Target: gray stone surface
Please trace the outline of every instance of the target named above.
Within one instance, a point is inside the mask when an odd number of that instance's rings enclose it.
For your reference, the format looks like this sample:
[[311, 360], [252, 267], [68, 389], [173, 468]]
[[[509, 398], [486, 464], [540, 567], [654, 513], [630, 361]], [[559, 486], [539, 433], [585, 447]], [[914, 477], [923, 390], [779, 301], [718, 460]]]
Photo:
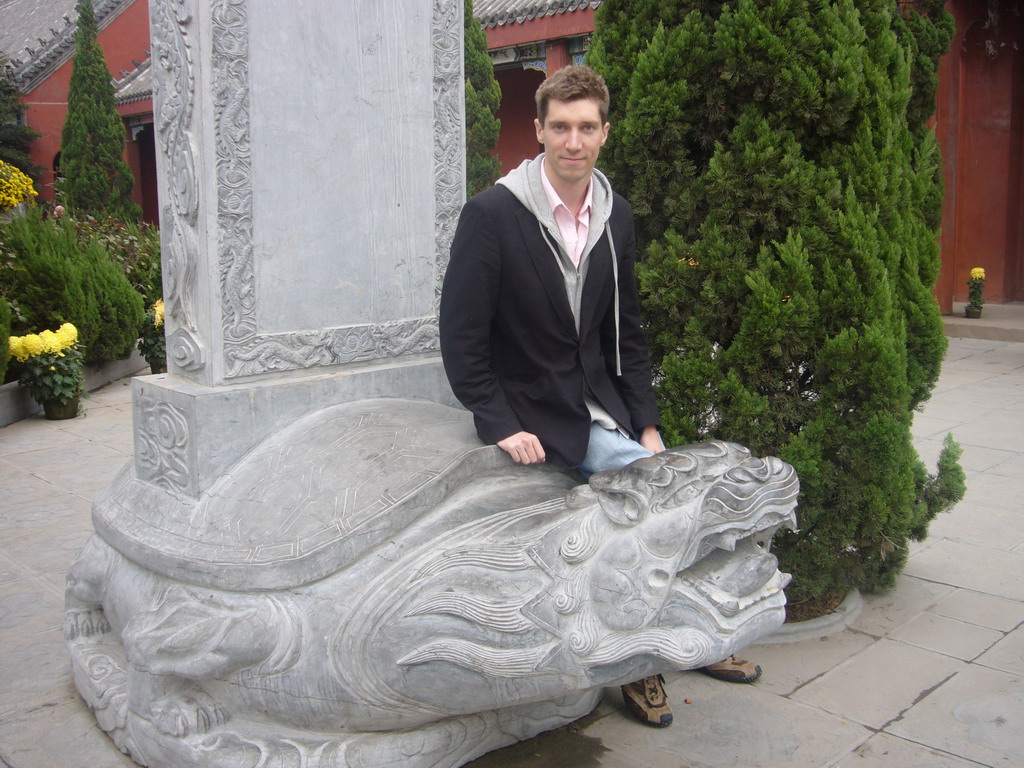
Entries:
[[880, 729], [914, 705], [921, 693], [940, 684], [963, 669], [964, 663], [950, 657], [887, 639], [883, 639], [845, 661], [829, 672], [798, 690], [792, 697], [876, 729]]
[[[367, 363], [411, 359], [437, 351], [436, 304], [455, 219], [464, 194], [462, 143], [462, 5], [452, 0], [422, 0], [374, 5], [369, 13], [358, 3], [306, 2], [298, 8], [285, 0], [154, 0], [151, 5], [154, 95], [161, 188], [161, 233], [170, 373], [207, 387], [290, 370], [357, 369]], [[313, 135], [323, 152], [296, 152]], [[318, 77], [309, 77], [311, 60], [317, 62]], [[283, 50], [303, 51], [300, 57], [281, 56]]]
[[557, 469], [516, 466], [499, 448], [479, 445], [467, 412], [421, 401], [379, 399], [339, 405], [296, 422], [259, 445], [192, 506], [125, 473], [94, 504], [95, 534], [69, 572], [64, 628], [77, 688], [119, 747], [153, 768], [204, 764], [247, 766], [246, 746], [257, 742], [269, 763], [285, 760], [300, 745], [305, 760], [329, 752], [338, 766], [373, 765], [401, 752], [408, 766], [456, 766], [485, 752], [576, 719], [592, 711], [605, 685], [622, 684], [657, 672], [706, 666], [773, 631], [783, 622], [785, 576], [764, 546], [779, 525], [793, 526], [798, 482], [792, 468], [777, 459], [755, 459], [743, 447], [719, 442], [678, 448], [593, 477], [586, 486]]
[[972, 665], [932, 692], [900, 720], [885, 729], [895, 735], [990, 766], [1019, 766], [1024, 760], [1024, 687], [1020, 676]]
[[[625, 718], [618, 689], [608, 689], [603, 703], [583, 721], [484, 756], [473, 762], [483, 768], [526, 766], [542, 768], [677, 768], [701, 765], [708, 756], [672, 731], [711, 727], [690, 715], [710, 695], [730, 692], [740, 697], [753, 693], [766, 718], [784, 720], [795, 710], [828, 727], [799, 768], [906, 766], [957, 768], [966, 765], [1019, 765], [1021, 742], [1004, 744], [1002, 751], [971, 742], [970, 729], [953, 715], [963, 701], [1021, 691], [1021, 675], [983, 665], [980, 656], [937, 688], [923, 687], [912, 706], [877, 734], [849, 720], [837, 730], [838, 717], [811, 703], [793, 699], [801, 689], [876, 643], [904, 643], [896, 636], [920, 614], [930, 613], [1009, 635], [1024, 623], [1024, 601], [904, 576], [894, 598], [867, 595], [860, 625], [823, 639], [794, 644], [750, 647], [744, 654], [763, 664], [764, 676], [752, 687], [732, 687], [697, 674], [668, 675], [677, 723], [665, 731], [648, 729]], [[61, 531], [92, 532], [88, 498], [63, 483], [80, 459], [52, 452], [46, 462], [9, 464], [9, 456], [86, 440], [116, 449], [92, 468], [110, 481], [131, 457], [127, 450], [105, 442], [112, 437], [106, 426], [91, 438], [89, 424], [103, 425], [106, 419], [93, 419], [107, 408], [129, 422], [130, 386], [125, 380], [105, 388], [88, 400], [89, 415], [67, 422], [48, 422], [37, 416], [0, 429], [0, 484], [10, 481], [0, 492], [0, 596], [27, 594], [42, 602], [43, 611], [0, 631], [0, 760], [16, 768], [49, 768], [84, 765], [94, 768], [123, 768], [133, 764], [102, 731], [71, 683], [71, 669], [60, 630], [64, 590], [63, 573], [36, 567], [50, 558], [40, 548], [48, 535]], [[929, 403], [926, 415], [957, 400], [985, 404], [986, 412], [962, 417], [997, 421], [1017, 417], [998, 400], [979, 393], [979, 378], [951, 379], [944, 370], [938, 388], [957, 395], [949, 400]], [[761, 731], [735, 728], [727, 717], [714, 725], [718, 745], [732, 740], [734, 757], [721, 748], [719, 765], [761, 767]], [[949, 354], [960, 357], [972, 355], [980, 341], [953, 339]], [[980, 486], [994, 473], [1006, 478], [1005, 463], [973, 474], [969, 482]], [[630, 747], [642, 739], [644, 748], [612, 750], [628, 731]], [[940, 540], [933, 537], [910, 556], [910, 564]], [[1006, 528], [1018, 525], [1014, 512], [1006, 509]], [[992, 645], [992, 658], [1005, 647], [1012, 649], [1016, 635], [1004, 646]], [[964, 729], [944, 743], [941, 735], [949, 729]], [[850, 729], [864, 738], [851, 747]], [[1017, 724], [1009, 720], [1004, 730], [1009, 733]], [[1024, 383], [1024, 368], [1014, 373]], [[913, 731], [897, 731], [910, 722]], [[993, 441], [990, 451], [1004, 450]], [[1024, 463], [1024, 453], [1011, 460]]]

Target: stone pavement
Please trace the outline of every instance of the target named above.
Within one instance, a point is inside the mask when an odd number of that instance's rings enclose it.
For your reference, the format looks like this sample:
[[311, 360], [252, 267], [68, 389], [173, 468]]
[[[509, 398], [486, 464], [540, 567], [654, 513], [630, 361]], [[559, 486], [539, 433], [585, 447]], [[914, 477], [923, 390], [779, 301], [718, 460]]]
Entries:
[[[729, 685], [692, 672], [669, 676], [676, 722], [669, 730], [649, 729], [626, 718], [619, 694], [610, 690], [600, 708], [581, 722], [483, 757], [472, 764], [475, 768], [557, 768], [818, 767], [1024, 766], [1024, 512], [1019, 501], [1024, 490], [1024, 342], [953, 337], [934, 396], [914, 424], [915, 441], [924, 460], [933, 465], [947, 431], [962, 444], [969, 489], [963, 502], [933, 523], [929, 540], [913, 546], [909, 563], [894, 592], [865, 596], [863, 610], [847, 625], [824, 637], [752, 647], [748, 655], [764, 665], [764, 677], [753, 686]], [[90, 503], [132, 454], [130, 388], [123, 379], [92, 394], [84, 417], [54, 423], [35, 416], [0, 429], [0, 768], [109, 768], [135, 765], [109, 742], [73, 689], [61, 628], [65, 571], [91, 532]], [[1024, 305], [1014, 305], [1016, 328], [1024, 328]]]

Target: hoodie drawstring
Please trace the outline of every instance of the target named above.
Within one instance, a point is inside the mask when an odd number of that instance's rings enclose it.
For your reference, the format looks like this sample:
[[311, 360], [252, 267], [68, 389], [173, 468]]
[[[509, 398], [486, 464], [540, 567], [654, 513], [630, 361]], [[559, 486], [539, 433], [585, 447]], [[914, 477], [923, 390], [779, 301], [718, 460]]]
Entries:
[[611, 252], [614, 287], [615, 342], [616, 368], [616, 376], [622, 377], [621, 365], [620, 342], [619, 275], [617, 256], [610, 227], [610, 223], [606, 222], [605, 227], [605, 231], [608, 239]]

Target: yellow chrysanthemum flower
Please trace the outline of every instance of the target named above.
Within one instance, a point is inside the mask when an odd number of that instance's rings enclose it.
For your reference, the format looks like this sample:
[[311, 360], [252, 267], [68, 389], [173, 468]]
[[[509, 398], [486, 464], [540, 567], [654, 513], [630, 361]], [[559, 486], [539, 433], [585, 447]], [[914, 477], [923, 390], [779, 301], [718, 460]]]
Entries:
[[42, 353], [44, 349], [43, 341], [38, 334], [29, 334], [21, 338], [23, 341], [23, 347], [28, 357], [35, 356]]
[[154, 326], [159, 327], [164, 323], [164, 303], [162, 299], [158, 299], [153, 305], [154, 315]]
[[49, 330], [45, 330], [38, 334], [43, 346], [43, 352], [50, 354], [58, 352], [62, 347], [62, 343], [60, 337], [55, 333]]
[[63, 348], [67, 348], [73, 346], [78, 340], [78, 334], [77, 329], [72, 323], [65, 323], [58, 329], [57, 334], [61, 337], [63, 344]]
[[985, 269], [980, 267], [976, 267], [971, 270], [970, 275], [970, 280], [985, 280]]
[[18, 361], [23, 362], [27, 357], [24, 351], [22, 338], [20, 337], [11, 336], [9, 339], [9, 356], [17, 359]]

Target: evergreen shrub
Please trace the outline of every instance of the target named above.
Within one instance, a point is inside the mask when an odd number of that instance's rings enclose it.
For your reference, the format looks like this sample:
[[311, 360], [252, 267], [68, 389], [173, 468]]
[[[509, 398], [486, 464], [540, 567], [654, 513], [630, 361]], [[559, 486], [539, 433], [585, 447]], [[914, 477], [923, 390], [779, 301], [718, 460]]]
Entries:
[[61, 171], [64, 177], [59, 184], [59, 191], [66, 206], [77, 213], [105, 213], [124, 220], [137, 221], [142, 213], [131, 197], [135, 179], [130, 168], [123, 158], [125, 129], [122, 119], [114, 105], [114, 89], [102, 49], [97, 40], [98, 29], [91, 0], [80, 0], [76, 7], [78, 14], [75, 51], [68, 95], [68, 108], [62, 133]]
[[77, 327], [86, 362], [92, 364], [123, 358], [131, 353], [143, 316], [142, 300], [98, 240], [91, 240], [82, 248], [74, 224], [68, 219], [46, 219], [38, 208], [33, 207], [26, 215], [12, 219], [0, 229], [0, 251], [5, 255], [0, 265], [0, 291], [14, 306], [13, 332], [30, 333], [69, 322]]
[[142, 298], [145, 306], [150, 306], [162, 297], [160, 237], [157, 226], [143, 223], [124, 222], [111, 217], [86, 215], [71, 218], [78, 235], [79, 244], [83, 247], [90, 239], [99, 241]]
[[[961, 499], [964, 487], [956, 443], [948, 440], [934, 475], [927, 472], [911, 442], [911, 418], [933, 390], [946, 345], [937, 303], [931, 293], [938, 270], [937, 227], [941, 198], [939, 156], [932, 131], [911, 128], [907, 111], [929, 103], [913, 87], [933, 87], [925, 76], [911, 81], [912, 43], [895, 3], [880, 0], [735, 0], [731, 2], [604, 0], [587, 61], [605, 76], [612, 92], [612, 132], [601, 158], [617, 189], [630, 199], [637, 219], [638, 273], [667, 443], [683, 443], [715, 438], [743, 443], [760, 455], [776, 455], [794, 465], [800, 477], [799, 530], [777, 534], [773, 551], [794, 577], [789, 598], [795, 603], [856, 588], [889, 588], [906, 561], [908, 539], [924, 537], [929, 520]], [[913, 59], [919, 71], [928, 61]]]
[[471, 197], [477, 193], [491, 186], [498, 177], [500, 167], [498, 158], [491, 153], [497, 144], [501, 122], [495, 117], [501, 101], [501, 90], [494, 76], [493, 65], [488, 53], [486, 36], [480, 24], [474, 17], [472, 0], [465, 0], [464, 37], [466, 145], [466, 173], [467, 197]]
[[7, 344], [8, 340], [11, 335], [11, 311], [10, 306], [4, 298], [0, 296], [0, 385], [6, 382], [5, 378], [8, 366], [9, 356], [7, 348]]

